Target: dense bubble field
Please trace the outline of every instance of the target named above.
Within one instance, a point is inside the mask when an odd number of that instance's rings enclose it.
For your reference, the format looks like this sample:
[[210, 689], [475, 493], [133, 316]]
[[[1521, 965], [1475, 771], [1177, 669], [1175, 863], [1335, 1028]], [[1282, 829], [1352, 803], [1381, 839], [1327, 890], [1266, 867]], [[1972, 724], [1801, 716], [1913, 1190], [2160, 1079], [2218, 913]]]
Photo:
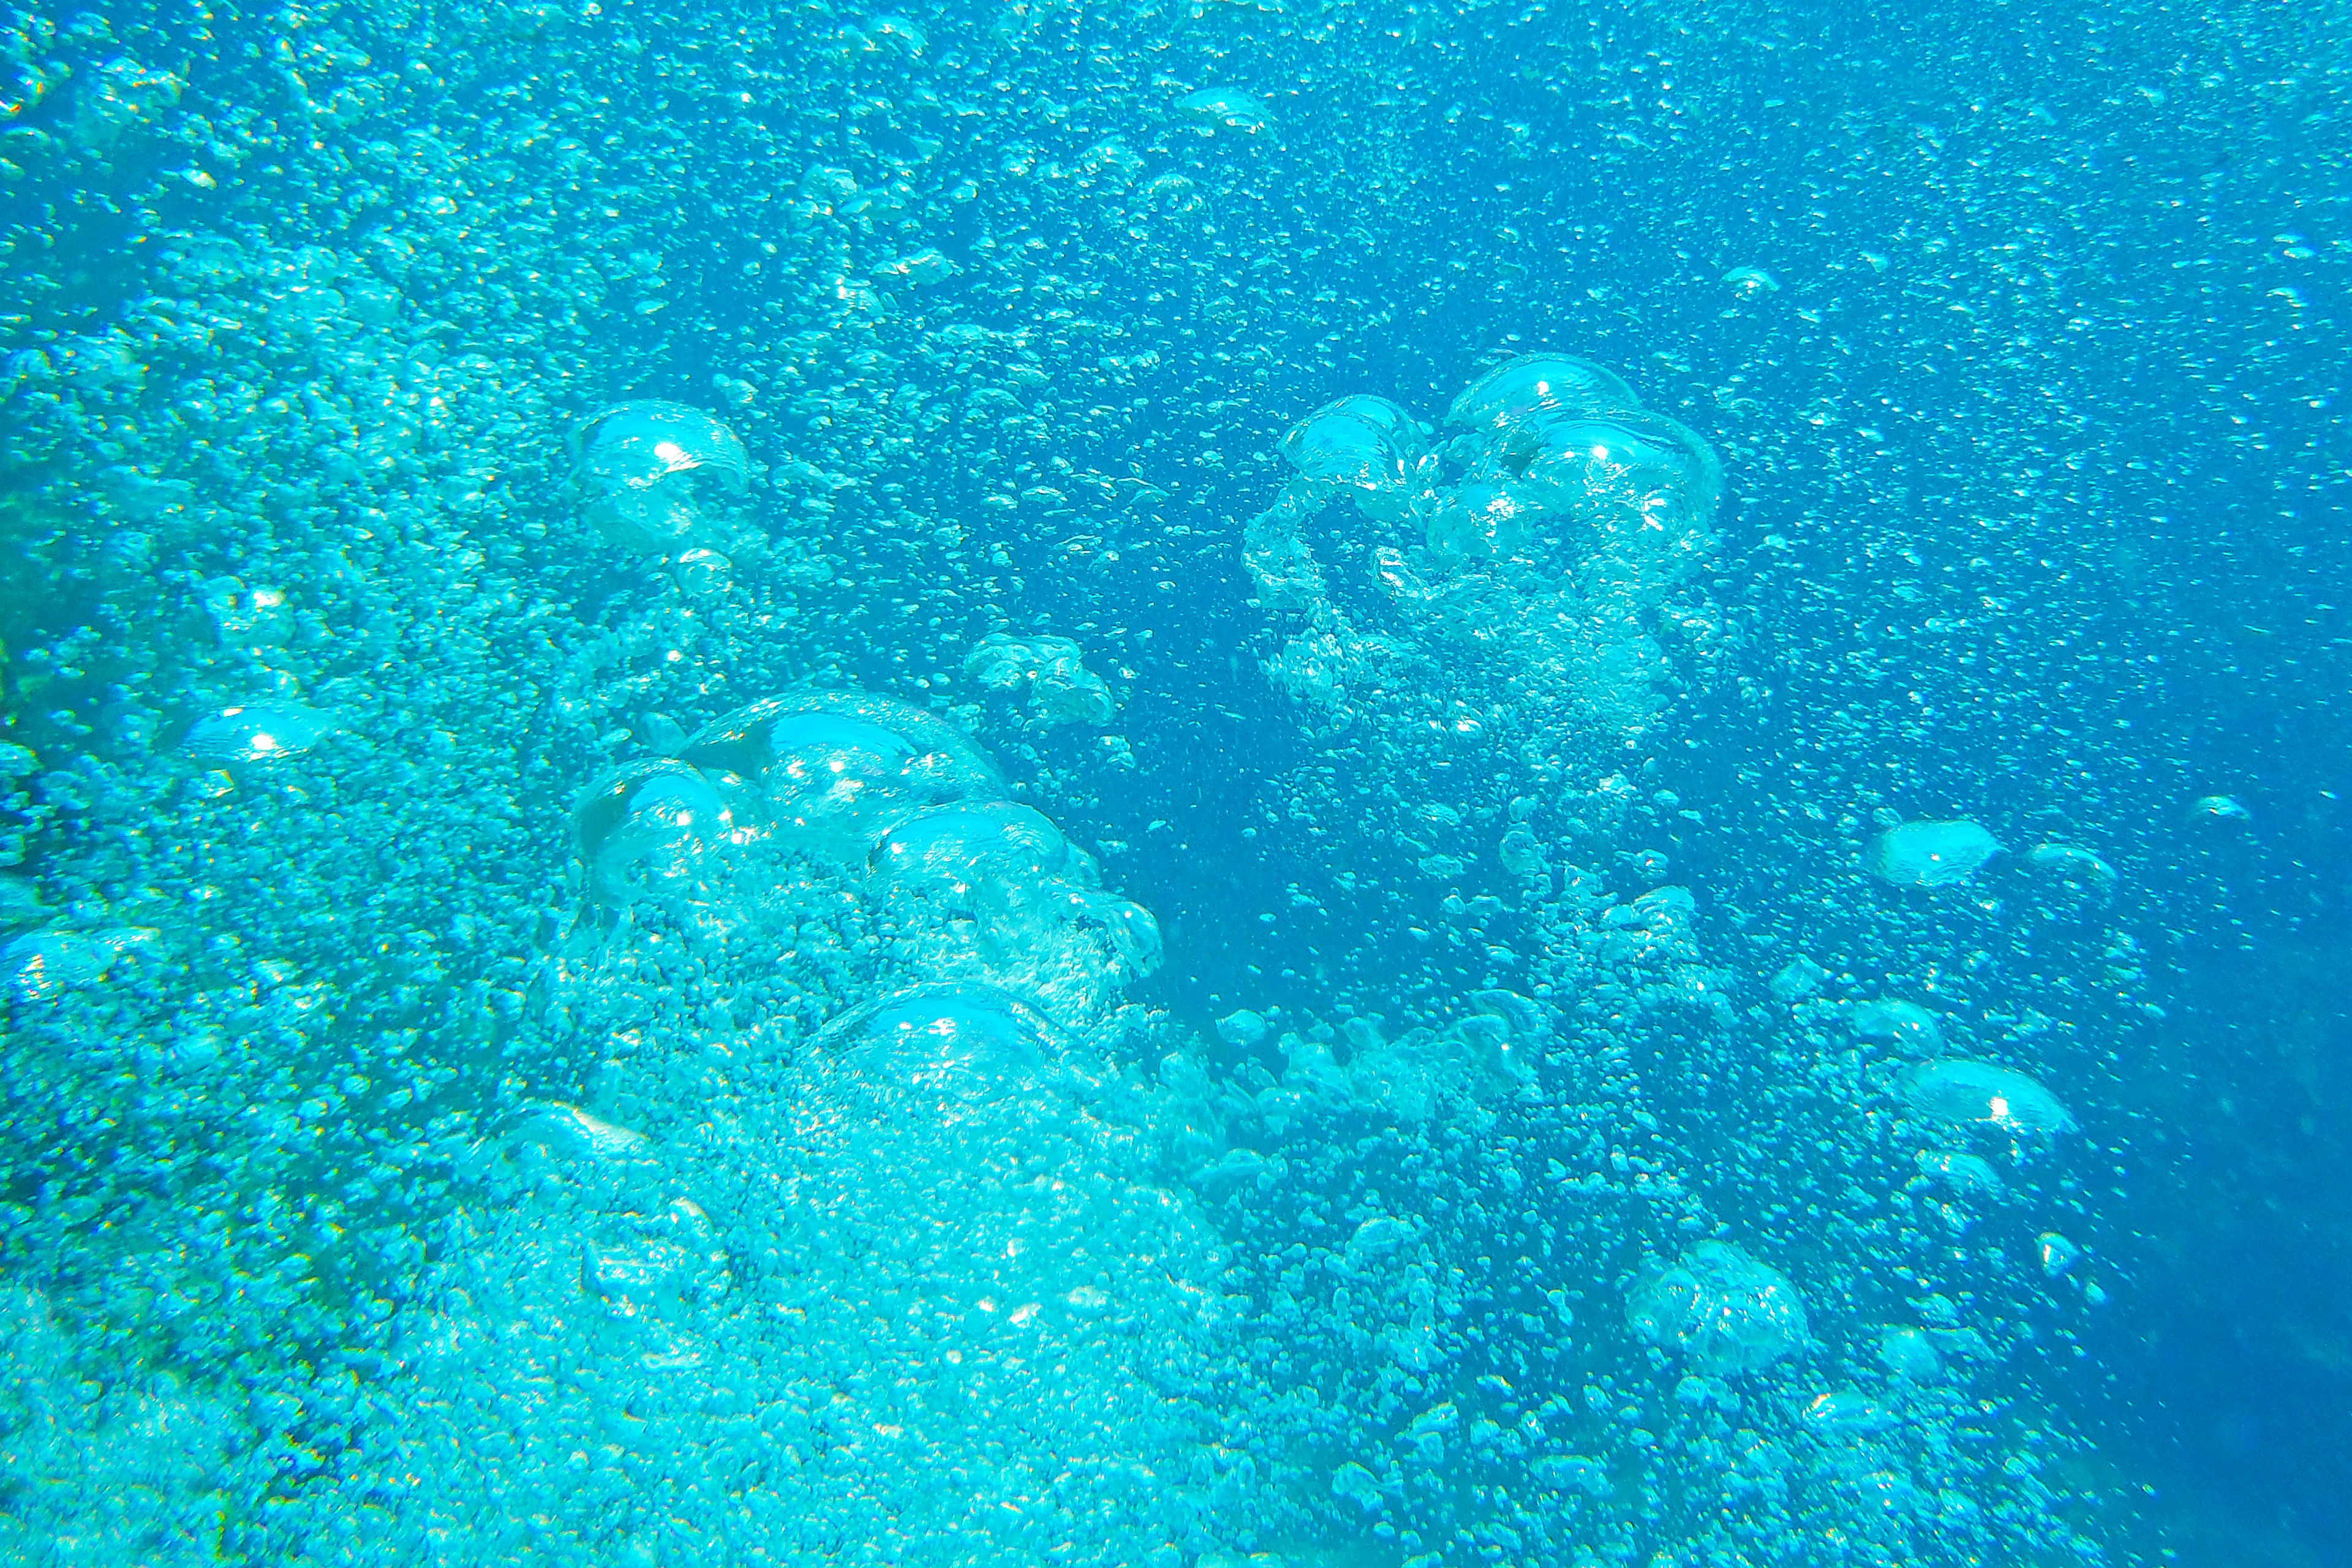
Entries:
[[2352, 1559], [2352, 533], [2346, 510], [2352, 76], [2340, 4], [1863, 5], [1775, 0], [1001, 0], [923, 9], [625, 0], [124, 1], [0, 12], [0, 1558], [34, 1564], [1139, 1565], [1142, 1568], [2327, 1568]]

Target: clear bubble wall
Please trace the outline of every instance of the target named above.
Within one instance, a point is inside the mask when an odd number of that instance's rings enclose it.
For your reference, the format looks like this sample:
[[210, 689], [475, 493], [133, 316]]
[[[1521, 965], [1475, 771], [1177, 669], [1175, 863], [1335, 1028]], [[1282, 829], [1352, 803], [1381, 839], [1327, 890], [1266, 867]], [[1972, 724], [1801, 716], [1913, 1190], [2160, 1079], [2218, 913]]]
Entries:
[[2329, 390], [2336, 143], [2321, 11], [2229, 5], [2150, 30], [2121, 10], [1191, 5], [782, 9], [728, 4], [175, 9], [131, 1], [0, 21], [0, 1555], [32, 1563], [1314, 1565], [2166, 1564], [2273, 1530], [2278, 1561], [2345, 1538], [2352, 1468], [2282, 1437], [2342, 1408], [2343, 1291], [2315, 1289], [2341, 1225], [2340, 722], [2341, 474]]

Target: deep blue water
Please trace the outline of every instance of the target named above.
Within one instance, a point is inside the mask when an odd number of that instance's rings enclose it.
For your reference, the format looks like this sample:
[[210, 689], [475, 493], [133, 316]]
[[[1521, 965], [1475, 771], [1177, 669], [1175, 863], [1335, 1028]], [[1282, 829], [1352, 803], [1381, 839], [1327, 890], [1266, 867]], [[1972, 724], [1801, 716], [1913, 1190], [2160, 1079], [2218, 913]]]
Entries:
[[[2336, 1563], [2352, 1531], [2352, 1038], [2345, 299], [2341, 8], [1997, 5], [1946, 16], [1799, 5], [1200, 5], [1117, 8], [124, 7], [9, 21], [0, 453], [7, 921], [1, 1529], [26, 1562], [1758, 1563]], [[1602, 366], [1623, 389], [1449, 416], [1531, 354]], [[1888, 830], [1963, 820], [2001, 846], [1982, 866], [1906, 871]], [[1329, 409], [1350, 394], [1402, 409], [1402, 437]]]

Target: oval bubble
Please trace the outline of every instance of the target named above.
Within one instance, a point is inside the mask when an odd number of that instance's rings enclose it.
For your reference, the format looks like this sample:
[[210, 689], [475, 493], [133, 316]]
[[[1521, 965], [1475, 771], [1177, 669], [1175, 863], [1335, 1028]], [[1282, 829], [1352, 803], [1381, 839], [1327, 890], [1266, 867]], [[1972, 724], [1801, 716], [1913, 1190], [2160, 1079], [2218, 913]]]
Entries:
[[1388, 399], [1367, 395], [1352, 395], [1335, 401], [1299, 422], [1282, 440], [1280, 453], [1301, 473], [1310, 478], [1336, 479], [1370, 491], [1402, 486], [1427, 448], [1418, 426], [1407, 412]]
[[1539, 351], [1520, 355], [1486, 373], [1456, 397], [1446, 416], [1446, 423], [1460, 427], [1505, 429], [1546, 423], [1558, 416], [1639, 410], [1642, 404], [1628, 384], [1611, 371], [1582, 358]]
[[2026, 862], [2036, 871], [2100, 891], [2112, 889], [2120, 879], [2117, 872], [2111, 864], [2091, 850], [2075, 846], [2043, 842], [2026, 852]]
[[2054, 1133], [2073, 1131], [2075, 1124], [2063, 1104], [2035, 1079], [2018, 1071], [1971, 1059], [1948, 1058], [1927, 1062], [1906, 1071], [1898, 1081], [1898, 1094], [1912, 1110], [1926, 1120], [1955, 1126], [1981, 1125], [2016, 1133]]
[[601, 483], [647, 487], [680, 473], [707, 473], [739, 491], [749, 482], [749, 457], [743, 443], [730, 429], [702, 409], [664, 400], [639, 400], [607, 406], [587, 420], [573, 436], [579, 466]]
[[1925, 1331], [1916, 1327], [1892, 1327], [1881, 1333], [1877, 1347], [1879, 1361], [1891, 1375], [1908, 1382], [1926, 1383], [1936, 1381], [1943, 1372], [1940, 1354]]
[[1936, 889], [1966, 882], [1992, 858], [2002, 852], [2003, 847], [1986, 828], [1970, 819], [1911, 821], [1885, 829], [1872, 845], [1867, 864], [1873, 875], [1895, 885]]
[[1034, 809], [1009, 801], [986, 801], [936, 807], [922, 811], [888, 830], [877, 842], [870, 862], [875, 871], [904, 884], [940, 886], [961, 895], [990, 883], [1017, 882], [1060, 874], [1073, 863], [1070, 845], [1052, 822]]
[[23, 1000], [45, 999], [102, 979], [120, 951], [101, 938], [87, 933], [65, 931], [47, 931], [17, 937], [0, 949], [0, 980], [13, 995]]
[[1723, 485], [1720, 462], [1709, 446], [1687, 427], [1664, 416], [1636, 410], [1596, 416], [1564, 416], [1543, 426], [1538, 448], [1521, 473], [1525, 493], [1541, 505], [1563, 510], [1600, 505], [1630, 509], [1647, 522], [1672, 530], [1705, 523], [1712, 515]]
[[633, 550], [663, 550], [688, 537], [700, 519], [692, 484], [698, 475], [708, 475], [739, 494], [748, 483], [750, 459], [741, 440], [711, 416], [685, 405], [648, 399], [608, 406], [583, 424], [572, 437], [574, 483], [589, 497], [589, 519], [609, 542]]
[[335, 731], [337, 724], [333, 714], [291, 702], [271, 700], [229, 708], [196, 721], [184, 742], [184, 749], [199, 759], [215, 763], [269, 762], [304, 752]]

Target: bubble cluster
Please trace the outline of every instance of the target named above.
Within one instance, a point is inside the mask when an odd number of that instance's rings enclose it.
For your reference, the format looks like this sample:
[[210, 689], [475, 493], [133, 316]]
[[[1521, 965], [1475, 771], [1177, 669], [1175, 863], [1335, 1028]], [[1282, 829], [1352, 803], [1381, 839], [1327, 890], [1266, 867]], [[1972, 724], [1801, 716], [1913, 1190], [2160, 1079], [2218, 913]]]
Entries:
[[[1336, 730], [1383, 712], [1372, 693], [1419, 688], [1436, 697], [1480, 687], [1509, 692], [1515, 731], [1580, 725], [1637, 733], [1675, 679], [1655, 632], [1664, 600], [1709, 547], [1721, 468], [1706, 443], [1669, 417], [1647, 412], [1620, 377], [1570, 355], [1523, 354], [1491, 370], [1456, 397], [1445, 423], [1460, 433], [1433, 447], [1409, 413], [1385, 399], [1361, 395], [1341, 399], [1300, 423], [1281, 445], [1297, 477], [1244, 533], [1244, 559], [1263, 607], [1303, 626], [1265, 668], [1273, 683]], [[1372, 531], [1341, 528], [1322, 544], [1330, 501], [1346, 495]], [[1410, 747], [1421, 724], [1383, 740]]]
[[[2114, 735], [2058, 646], [2090, 621], [2046, 581], [2147, 584], [2145, 561], [2081, 517], [2150, 515], [2105, 494], [2069, 353], [2109, 326], [2066, 290], [2113, 250], [2063, 225], [1868, 210], [1888, 254], [1854, 253], [1822, 188], [1864, 179], [1874, 204], [1956, 169], [2010, 201], [2096, 159], [1944, 154], [1932, 97], [1813, 127], [1769, 187], [1735, 197], [1759, 110], [1711, 82], [1759, 33], [1602, 17], [1563, 75], [1541, 11], [955, 10], [508, 5], [482, 15], [320, 7], [181, 14], [138, 1], [0, 23], [0, 1131], [5, 1555], [39, 1562], [1141, 1564], [2092, 1563], [2128, 1556], [2130, 1492], [2049, 1396], [2125, 1266], [2085, 1173], [2170, 946], [2147, 913], [2168, 852], [2227, 858], [2282, 818], [2229, 769], [2170, 770], [2161, 810], [2122, 807]], [[1965, 384], [1958, 439], [1906, 440], [1898, 416]], [[1956, 713], [1987, 714], [1985, 748], [1946, 747]], [[1767, 231], [1819, 220], [1817, 266]], [[1702, 239], [1692, 213], [1758, 219]]]
[[1633, 1331], [1651, 1342], [1676, 1350], [1699, 1372], [1720, 1374], [1756, 1372], [1804, 1346], [1808, 1331], [1804, 1303], [1790, 1279], [1729, 1244], [1708, 1241], [1644, 1281], [1629, 1300], [1627, 1310]]

